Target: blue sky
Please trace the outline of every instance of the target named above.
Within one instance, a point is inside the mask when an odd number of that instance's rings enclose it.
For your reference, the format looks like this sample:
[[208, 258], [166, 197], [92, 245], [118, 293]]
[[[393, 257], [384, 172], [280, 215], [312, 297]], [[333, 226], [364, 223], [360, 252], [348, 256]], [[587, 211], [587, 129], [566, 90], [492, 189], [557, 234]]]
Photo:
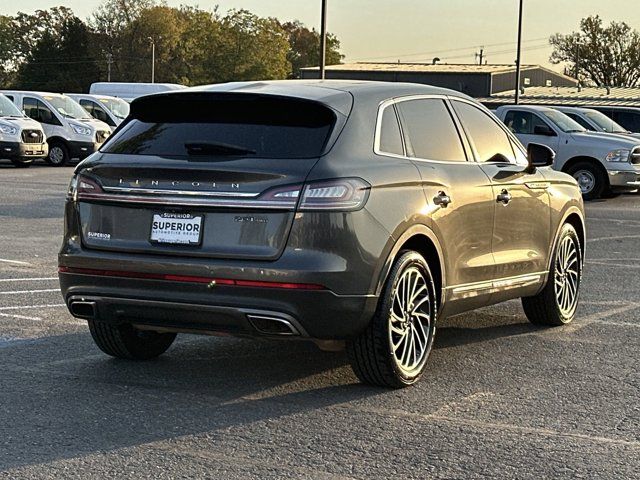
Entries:
[[[510, 63], [514, 61], [518, 0], [329, 0], [328, 28], [340, 38], [347, 61], [366, 60], [397, 61], [429, 61], [436, 56], [449, 63], [469, 63], [474, 61], [474, 52], [485, 45], [485, 54], [490, 63]], [[597, 13], [606, 20], [624, 20], [634, 28], [640, 29], [640, 1], [632, 0], [525, 0], [523, 63], [546, 63], [550, 52], [545, 40], [555, 32], [569, 32], [576, 29], [580, 18]], [[283, 20], [298, 19], [311, 26], [319, 24], [320, 0], [223, 0], [215, 1], [167, 0], [169, 6], [187, 4], [210, 10], [217, 4], [222, 11], [234, 8], [246, 8], [262, 16], [274, 16]], [[28, 12], [57, 5], [71, 7], [81, 19], [87, 17], [102, 0], [0, 0], [0, 14], [15, 14], [18, 10]]]

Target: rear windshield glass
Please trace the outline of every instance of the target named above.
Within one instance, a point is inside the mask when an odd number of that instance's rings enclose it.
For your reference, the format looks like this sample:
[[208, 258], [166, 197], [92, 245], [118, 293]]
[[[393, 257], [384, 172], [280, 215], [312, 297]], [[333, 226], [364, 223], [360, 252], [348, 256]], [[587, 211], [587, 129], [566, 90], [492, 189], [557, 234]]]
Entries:
[[107, 153], [165, 156], [170, 157], [195, 157], [244, 156], [287, 159], [292, 158], [309, 158], [321, 155], [326, 142], [335, 122], [335, 114], [331, 109], [318, 103], [296, 99], [248, 94], [209, 94], [182, 94], [148, 97], [133, 104], [131, 114], [132, 119], [105, 144], [101, 151]]

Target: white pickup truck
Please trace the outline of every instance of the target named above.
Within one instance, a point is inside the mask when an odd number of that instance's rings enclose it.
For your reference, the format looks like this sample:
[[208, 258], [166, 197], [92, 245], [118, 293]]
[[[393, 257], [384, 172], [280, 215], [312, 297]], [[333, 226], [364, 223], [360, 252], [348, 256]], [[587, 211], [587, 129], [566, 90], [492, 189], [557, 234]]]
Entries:
[[548, 107], [515, 105], [498, 107], [495, 113], [526, 147], [531, 142], [544, 144], [552, 148], [556, 153], [553, 168], [570, 174], [578, 181], [584, 198], [588, 200], [598, 198], [604, 195], [617, 192], [637, 190], [640, 186], [640, 139], [634, 137], [595, 132], [590, 132], [563, 113]]

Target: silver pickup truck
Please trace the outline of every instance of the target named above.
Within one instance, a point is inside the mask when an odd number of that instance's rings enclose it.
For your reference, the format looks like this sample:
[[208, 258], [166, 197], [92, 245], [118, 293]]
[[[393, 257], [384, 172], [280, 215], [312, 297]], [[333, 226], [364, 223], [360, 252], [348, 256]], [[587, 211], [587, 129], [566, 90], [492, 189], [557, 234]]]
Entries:
[[563, 113], [551, 108], [540, 106], [526, 106], [516, 105], [500, 107], [494, 112], [518, 138], [526, 146], [531, 142], [544, 144], [552, 148], [557, 154], [552, 168], [571, 174], [578, 181], [584, 198], [588, 200], [612, 193], [637, 190], [640, 186], [640, 138], [596, 132], [590, 132]]

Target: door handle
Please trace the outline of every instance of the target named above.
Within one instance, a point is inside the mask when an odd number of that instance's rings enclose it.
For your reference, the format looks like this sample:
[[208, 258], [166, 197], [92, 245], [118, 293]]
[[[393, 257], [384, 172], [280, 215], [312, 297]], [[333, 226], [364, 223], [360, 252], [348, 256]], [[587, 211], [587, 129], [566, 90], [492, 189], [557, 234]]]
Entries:
[[451, 202], [451, 198], [443, 191], [439, 191], [437, 195], [433, 198], [434, 203], [444, 208], [446, 208]]
[[512, 195], [505, 189], [503, 189], [500, 194], [498, 194], [496, 199], [497, 201], [498, 202], [503, 204], [506, 205], [512, 200]]

